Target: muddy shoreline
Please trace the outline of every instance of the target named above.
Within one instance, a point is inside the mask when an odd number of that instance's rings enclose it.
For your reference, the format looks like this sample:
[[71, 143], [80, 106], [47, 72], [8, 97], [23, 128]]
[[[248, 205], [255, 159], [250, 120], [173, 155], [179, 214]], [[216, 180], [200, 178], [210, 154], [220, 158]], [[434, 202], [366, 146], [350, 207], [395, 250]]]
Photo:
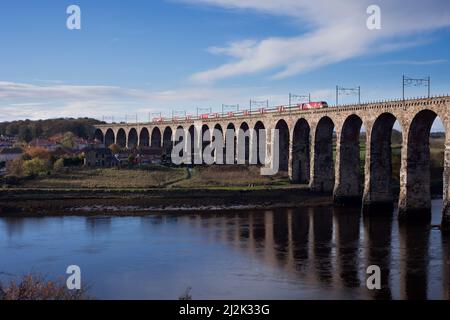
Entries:
[[287, 189], [241, 190], [205, 189], [175, 190], [39, 190], [6, 190], [0, 191], [0, 216], [4, 217], [33, 216], [87, 216], [96, 215], [125, 216], [144, 215], [161, 212], [166, 213], [209, 211], [249, 210], [320, 206], [327, 206], [332, 204], [332, 197], [328, 194], [313, 193], [306, 189]]

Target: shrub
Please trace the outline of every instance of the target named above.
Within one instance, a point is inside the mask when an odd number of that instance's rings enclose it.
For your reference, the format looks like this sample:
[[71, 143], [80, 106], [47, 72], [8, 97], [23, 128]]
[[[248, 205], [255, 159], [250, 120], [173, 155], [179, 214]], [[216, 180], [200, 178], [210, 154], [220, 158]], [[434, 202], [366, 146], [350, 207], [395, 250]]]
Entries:
[[22, 177], [14, 176], [7, 176], [3, 179], [2, 180], [2, 184], [4, 184], [10, 186], [19, 186], [23, 182], [23, 178]]
[[68, 290], [65, 284], [51, 281], [45, 281], [43, 278], [30, 275], [27, 275], [17, 282], [12, 281], [8, 286], [3, 286], [0, 282], [0, 300], [80, 300], [89, 299], [83, 290], [72, 291]]
[[77, 156], [77, 157], [64, 158], [64, 166], [67, 167], [79, 167], [83, 165], [84, 164], [84, 160], [81, 156]]
[[128, 164], [129, 166], [133, 166], [136, 162], [136, 159], [134, 155], [132, 154], [131, 153], [128, 157]]
[[65, 148], [72, 149], [75, 147], [75, 136], [72, 132], [68, 132], [66, 133], [65, 133], [61, 142], [61, 143]]
[[116, 144], [113, 144], [109, 146], [109, 148], [112, 152], [114, 154], [118, 154], [121, 150], [120, 146]]
[[45, 163], [42, 159], [36, 158], [28, 161], [25, 161], [23, 165], [24, 174], [27, 176], [35, 176], [46, 172], [46, 167]]
[[64, 159], [60, 158], [61, 159], [56, 160], [53, 166], [54, 171], [59, 172], [61, 172], [64, 167]]
[[9, 161], [6, 165], [6, 170], [8, 175], [19, 177], [22, 177], [24, 174], [24, 162], [22, 159], [18, 159], [18, 160]]
[[42, 160], [47, 160], [47, 161], [51, 159], [51, 153], [46, 149], [39, 147], [31, 147], [27, 149], [26, 153], [29, 157], [34, 158], [38, 158]]

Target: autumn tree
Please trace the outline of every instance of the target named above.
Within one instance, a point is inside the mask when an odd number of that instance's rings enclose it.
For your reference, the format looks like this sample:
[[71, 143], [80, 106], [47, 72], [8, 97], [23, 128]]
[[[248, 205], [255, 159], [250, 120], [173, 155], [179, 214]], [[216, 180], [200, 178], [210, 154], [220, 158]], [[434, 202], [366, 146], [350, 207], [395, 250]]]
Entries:
[[27, 176], [35, 176], [45, 172], [46, 170], [46, 165], [43, 159], [35, 158], [34, 159], [27, 161], [24, 162], [23, 166], [24, 174]]
[[49, 161], [51, 158], [51, 154], [47, 149], [39, 147], [30, 147], [26, 150], [26, 154], [31, 158], [37, 158], [45, 161]]
[[61, 141], [61, 143], [65, 148], [72, 149], [75, 147], [75, 136], [72, 132], [68, 132], [66, 133], [65, 133]]
[[7, 162], [6, 167], [7, 174], [12, 176], [21, 177], [24, 175], [24, 161], [21, 159], [16, 159], [18, 160], [14, 160]]
[[116, 144], [113, 144], [109, 146], [109, 148], [113, 154], [118, 154], [121, 150], [120, 146]]

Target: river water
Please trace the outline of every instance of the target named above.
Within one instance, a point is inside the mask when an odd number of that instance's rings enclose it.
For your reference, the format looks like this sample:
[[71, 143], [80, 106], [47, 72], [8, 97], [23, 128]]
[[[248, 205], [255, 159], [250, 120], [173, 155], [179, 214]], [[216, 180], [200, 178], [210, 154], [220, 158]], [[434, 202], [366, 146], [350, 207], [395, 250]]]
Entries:
[[[51, 279], [65, 279], [66, 266], [79, 265], [82, 273], [82, 285], [89, 287], [88, 294], [99, 299], [177, 299], [190, 286], [192, 299], [450, 299], [450, 238], [443, 237], [439, 229], [424, 225], [410, 226], [399, 225], [394, 212], [392, 216], [365, 217], [356, 209], [324, 207], [259, 211], [243, 211], [167, 214], [150, 214], [144, 217], [59, 217], [37, 218], [0, 218], [0, 278], [3, 282], [15, 279], [22, 274], [35, 273]], [[366, 288], [366, 270], [369, 265], [378, 265], [381, 269], [382, 290], [371, 291]], [[433, 202], [433, 224], [440, 224], [441, 199]]]

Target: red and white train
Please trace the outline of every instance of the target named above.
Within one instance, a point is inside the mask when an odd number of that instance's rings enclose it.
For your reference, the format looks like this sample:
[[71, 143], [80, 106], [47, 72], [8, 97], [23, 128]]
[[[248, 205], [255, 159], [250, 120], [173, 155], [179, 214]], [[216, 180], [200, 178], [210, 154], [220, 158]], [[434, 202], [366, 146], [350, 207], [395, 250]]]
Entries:
[[312, 102], [299, 104], [298, 106], [301, 110], [318, 109], [324, 108], [328, 108], [328, 103], [323, 101], [319, 101], [321, 102]]
[[[329, 107], [328, 103], [324, 101], [320, 101], [318, 102], [313, 102], [303, 103], [289, 107], [290, 106], [280, 106], [273, 108], [268, 109], [264, 108], [261, 108], [256, 111], [260, 114], [264, 114], [268, 112], [270, 113], [275, 112], [282, 113], [286, 112], [290, 109], [295, 108], [302, 110], [321, 109]], [[226, 115], [228, 117], [243, 116], [248, 116], [252, 113], [248, 110], [244, 110], [236, 112], [227, 112]], [[198, 118], [204, 120], [216, 118], [220, 118], [222, 114], [216, 113], [208, 113], [206, 114], [202, 114], [198, 116]], [[174, 117], [170, 120], [174, 121], [178, 121], [182, 120], [189, 121], [193, 119], [193, 115], [187, 115], [183, 118]], [[154, 118], [153, 121], [155, 123], [160, 123], [164, 122], [165, 118]]]

